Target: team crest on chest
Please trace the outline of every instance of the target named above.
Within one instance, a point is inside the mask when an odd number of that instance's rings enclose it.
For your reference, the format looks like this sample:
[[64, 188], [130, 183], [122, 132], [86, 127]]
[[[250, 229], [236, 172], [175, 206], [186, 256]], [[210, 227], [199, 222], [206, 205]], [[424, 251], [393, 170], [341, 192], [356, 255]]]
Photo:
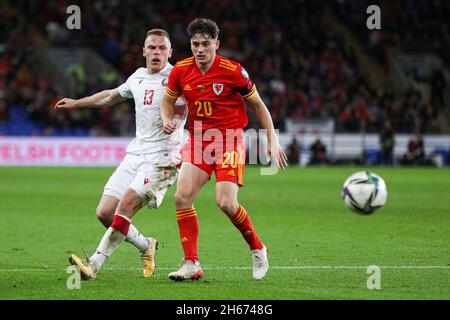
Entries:
[[167, 87], [168, 85], [168, 81], [165, 77], [161, 82], [161, 83], [163, 87]]
[[220, 95], [222, 93], [224, 86], [222, 83], [213, 83], [212, 86], [213, 90], [216, 95]]

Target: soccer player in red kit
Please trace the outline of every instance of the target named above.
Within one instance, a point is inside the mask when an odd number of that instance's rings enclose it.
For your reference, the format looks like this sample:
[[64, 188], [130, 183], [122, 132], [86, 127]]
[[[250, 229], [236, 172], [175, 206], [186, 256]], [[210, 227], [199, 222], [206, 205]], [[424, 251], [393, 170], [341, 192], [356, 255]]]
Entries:
[[178, 62], [171, 71], [165, 96], [161, 103], [161, 114], [163, 121], [163, 130], [168, 134], [174, 133], [173, 113], [174, 103], [179, 96], [183, 95], [188, 104], [190, 141], [185, 149], [174, 198], [181, 241], [185, 257], [180, 269], [169, 274], [170, 279], [180, 281], [187, 279], [198, 279], [204, 275], [199, 262], [197, 245], [199, 229], [196, 210], [193, 205], [198, 193], [214, 172], [216, 176], [216, 203], [241, 233], [252, 252], [254, 279], [259, 280], [265, 276], [269, 267], [266, 247], [261, 241], [245, 209], [237, 200], [238, 189], [242, 187], [245, 162], [245, 148], [243, 128], [247, 126], [247, 117], [244, 100], [254, 109], [261, 127], [267, 130], [268, 150], [279, 168], [287, 167], [287, 157], [278, 144], [270, 114], [244, 68], [238, 63], [215, 54], [221, 43], [218, 39], [219, 29], [214, 21], [207, 19], [196, 19], [188, 25], [188, 31], [193, 57]]

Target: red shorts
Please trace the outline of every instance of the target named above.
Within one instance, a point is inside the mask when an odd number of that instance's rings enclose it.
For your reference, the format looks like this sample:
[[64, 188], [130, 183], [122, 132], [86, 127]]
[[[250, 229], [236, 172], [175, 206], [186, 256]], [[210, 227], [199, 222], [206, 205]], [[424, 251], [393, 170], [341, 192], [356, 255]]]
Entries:
[[230, 181], [235, 183], [242, 187], [244, 183], [245, 157], [246, 157], [245, 148], [245, 140], [243, 135], [239, 135], [233, 139], [220, 138], [206, 141], [203, 138], [203, 141], [192, 139], [186, 144], [183, 154], [183, 162], [191, 163], [204, 171], [211, 177], [213, 172], [216, 174], [216, 181]]

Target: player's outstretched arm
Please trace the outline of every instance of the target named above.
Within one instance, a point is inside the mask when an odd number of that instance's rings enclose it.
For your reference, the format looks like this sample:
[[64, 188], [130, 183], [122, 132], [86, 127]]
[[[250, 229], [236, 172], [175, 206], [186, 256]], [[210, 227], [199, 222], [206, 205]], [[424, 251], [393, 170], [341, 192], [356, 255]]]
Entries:
[[161, 113], [161, 117], [163, 121], [163, 130], [166, 134], [170, 134], [174, 132], [176, 130], [176, 126], [173, 121], [176, 98], [169, 97], [166, 93], [162, 98], [160, 108]]
[[116, 89], [106, 90], [102, 91], [90, 96], [84, 98], [78, 99], [63, 98], [56, 103], [54, 107], [57, 108], [65, 108], [72, 109], [70, 108], [89, 107], [102, 107], [114, 105], [127, 99], [121, 96], [117, 87]]
[[275, 131], [272, 119], [270, 113], [255, 88], [254, 94], [246, 100], [251, 107], [255, 110], [256, 116], [262, 128], [266, 130], [268, 141], [267, 151], [270, 156], [276, 161], [277, 167], [282, 169], [288, 166], [287, 157], [285, 153], [279, 144], [278, 138]]

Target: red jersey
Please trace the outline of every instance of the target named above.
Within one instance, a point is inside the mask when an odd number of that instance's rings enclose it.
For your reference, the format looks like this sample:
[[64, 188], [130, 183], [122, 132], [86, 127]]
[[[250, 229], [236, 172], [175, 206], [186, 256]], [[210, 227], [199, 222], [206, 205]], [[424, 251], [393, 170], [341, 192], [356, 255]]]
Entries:
[[243, 98], [248, 98], [254, 94], [256, 90], [245, 69], [238, 63], [218, 55], [210, 68], [204, 75], [197, 66], [194, 56], [176, 63], [170, 74], [166, 91], [167, 95], [173, 98], [183, 95], [188, 103], [189, 115], [189, 131], [192, 133], [194, 129], [194, 121], [202, 121], [202, 131], [214, 128], [219, 130], [234, 129], [242, 129], [247, 125], [248, 120]]

